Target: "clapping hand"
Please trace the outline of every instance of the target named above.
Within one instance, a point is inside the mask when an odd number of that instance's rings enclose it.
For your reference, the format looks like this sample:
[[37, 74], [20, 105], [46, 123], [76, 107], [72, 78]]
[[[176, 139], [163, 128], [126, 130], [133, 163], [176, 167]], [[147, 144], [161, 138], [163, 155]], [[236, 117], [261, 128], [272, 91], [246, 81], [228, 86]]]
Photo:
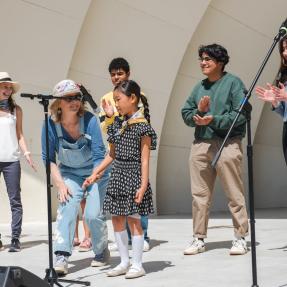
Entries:
[[202, 117], [196, 114], [197, 115], [193, 116], [193, 119], [196, 125], [204, 126], [209, 124], [213, 119], [213, 116], [211, 115], [204, 116]]
[[102, 107], [108, 117], [112, 117], [114, 114], [114, 108], [110, 101], [106, 101], [104, 98], [102, 101]]
[[280, 101], [287, 101], [287, 93], [285, 87], [282, 83], [279, 83], [279, 87], [272, 86], [272, 88], [271, 86], [273, 92], [275, 96], [275, 100]]
[[210, 97], [208, 96], [203, 96], [200, 100], [198, 104], [198, 111], [204, 113], [208, 112], [208, 111], [210, 107]]
[[267, 102], [271, 102], [271, 103], [275, 101], [275, 94], [272, 88], [272, 85], [268, 83], [267, 84], [267, 89], [263, 87], [259, 86], [258, 85], [255, 89], [256, 94], [259, 96], [259, 100], [260, 99]]

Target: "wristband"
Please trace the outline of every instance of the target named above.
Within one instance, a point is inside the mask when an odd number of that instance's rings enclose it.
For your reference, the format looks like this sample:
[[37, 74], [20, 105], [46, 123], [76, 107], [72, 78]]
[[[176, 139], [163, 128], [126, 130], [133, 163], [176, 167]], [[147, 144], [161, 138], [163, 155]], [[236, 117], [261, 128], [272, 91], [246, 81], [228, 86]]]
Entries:
[[24, 156], [26, 156], [32, 153], [30, 151], [26, 151], [25, 153], [24, 151]]

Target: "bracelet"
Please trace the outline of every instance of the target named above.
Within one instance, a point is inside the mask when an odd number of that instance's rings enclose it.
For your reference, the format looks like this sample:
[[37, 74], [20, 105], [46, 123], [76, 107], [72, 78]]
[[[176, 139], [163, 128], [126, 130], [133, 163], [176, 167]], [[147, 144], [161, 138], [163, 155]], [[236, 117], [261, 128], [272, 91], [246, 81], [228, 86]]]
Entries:
[[24, 156], [31, 154], [31, 152], [30, 151], [26, 151], [25, 153], [24, 151]]

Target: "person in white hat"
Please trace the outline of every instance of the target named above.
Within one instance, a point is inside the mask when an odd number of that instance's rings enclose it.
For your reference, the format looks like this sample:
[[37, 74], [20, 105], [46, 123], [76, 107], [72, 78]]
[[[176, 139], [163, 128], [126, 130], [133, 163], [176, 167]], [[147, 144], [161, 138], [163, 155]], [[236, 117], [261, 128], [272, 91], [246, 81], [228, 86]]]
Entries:
[[[84, 215], [85, 220], [91, 233], [92, 246], [94, 254], [94, 258], [91, 263], [91, 266], [98, 267], [105, 265], [109, 259], [108, 240], [106, 220], [102, 212], [103, 201], [107, 184], [109, 177], [109, 173], [105, 172], [99, 182], [90, 186], [87, 190], [82, 189], [82, 185], [85, 179], [100, 163], [104, 158], [106, 151], [102, 138], [100, 127], [97, 118], [91, 113], [85, 110], [85, 106], [82, 100], [83, 96], [79, 86], [73, 81], [68, 79], [60, 82], [54, 87], [53, 94], [56, 97], [62, 97], [53, 102], [50, 108], [51, 116], [48, 123], [49, 135], [49, 158], [50, 162], [52, 179], [57, 189], [59, 202], [57, 213], [57, 227], [55, 231], [54, 252], [56, 256], [54, 267], [56, 272], [60, 274], [68, 274], [68, 260], [72, 252], [76, 221], [81, 200], [86, 196], [86, 205]], [[46, 143], [45, 126], [43, 126], [42, 133], [42, 159], [46, 162]]]
[[11, 96], [19, 90], [20, 86], [18, 82], [13, 81], [7, 72], [0, 72], [0, 129], [1, 133], [0, 142], [0, 175], [3, 173], [11, 208], [12, 216], [12, 221], [11, 225], [12, 233], [11, 245], [8, 252], [15, 252], [20, 251], [21, 248], [19, 239], [21, 234], [22, 226], [22, 220], [23, 210], [21, 200], [21, 196], [20, 179], [21, 175], [20, 158], [20, 150], [21, 150], [29, 165], [35, 170], [35, 167], [25, 141], [22, 128], [22, 119], [23, 115], [22, 110], [19, 105], [16, 104]]

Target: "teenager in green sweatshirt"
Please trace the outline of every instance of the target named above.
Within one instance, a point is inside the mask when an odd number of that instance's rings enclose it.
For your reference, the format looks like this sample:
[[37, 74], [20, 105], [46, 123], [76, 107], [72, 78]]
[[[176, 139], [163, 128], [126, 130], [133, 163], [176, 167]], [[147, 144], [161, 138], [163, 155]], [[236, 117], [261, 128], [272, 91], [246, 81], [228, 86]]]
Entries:
[[202, 73], [207, 77], [196, 85], [181, 111], [184, 122], [191, 127], [195, 127], [195, 139], [192, 145], [189, 163], [190, 167], [192, 201], [193, 227], [193, 239], [190, 244], [184, 251], [184, 255], [194, 255], [205, 251], [204, 239], [207, 235], [209, 212], [216, 176], [220, 177], [223, 188], [228, 199], [228, 204], [232, 217], [234, 228], [235, 239], [230, 250], [230, 255], [244, 255], [247, 251], [247, 247], [245, 237], [248, 232], [248, 220], [244, 195], [244, 189], [242, 177], [242, 150], [241, 141], [245, 134], [245, 116], [241, 114], [222, 152], [216, 167], [212, 168], [211, 163], [216, 154], [234, 119], [237, 111], [244, 97], [245, 86], [238, 77], [224, 71], [225, 65], [229, 62], [229, 57], [226, 49], [218, 44], [213, 44], [199, 47], [199, 60]]

